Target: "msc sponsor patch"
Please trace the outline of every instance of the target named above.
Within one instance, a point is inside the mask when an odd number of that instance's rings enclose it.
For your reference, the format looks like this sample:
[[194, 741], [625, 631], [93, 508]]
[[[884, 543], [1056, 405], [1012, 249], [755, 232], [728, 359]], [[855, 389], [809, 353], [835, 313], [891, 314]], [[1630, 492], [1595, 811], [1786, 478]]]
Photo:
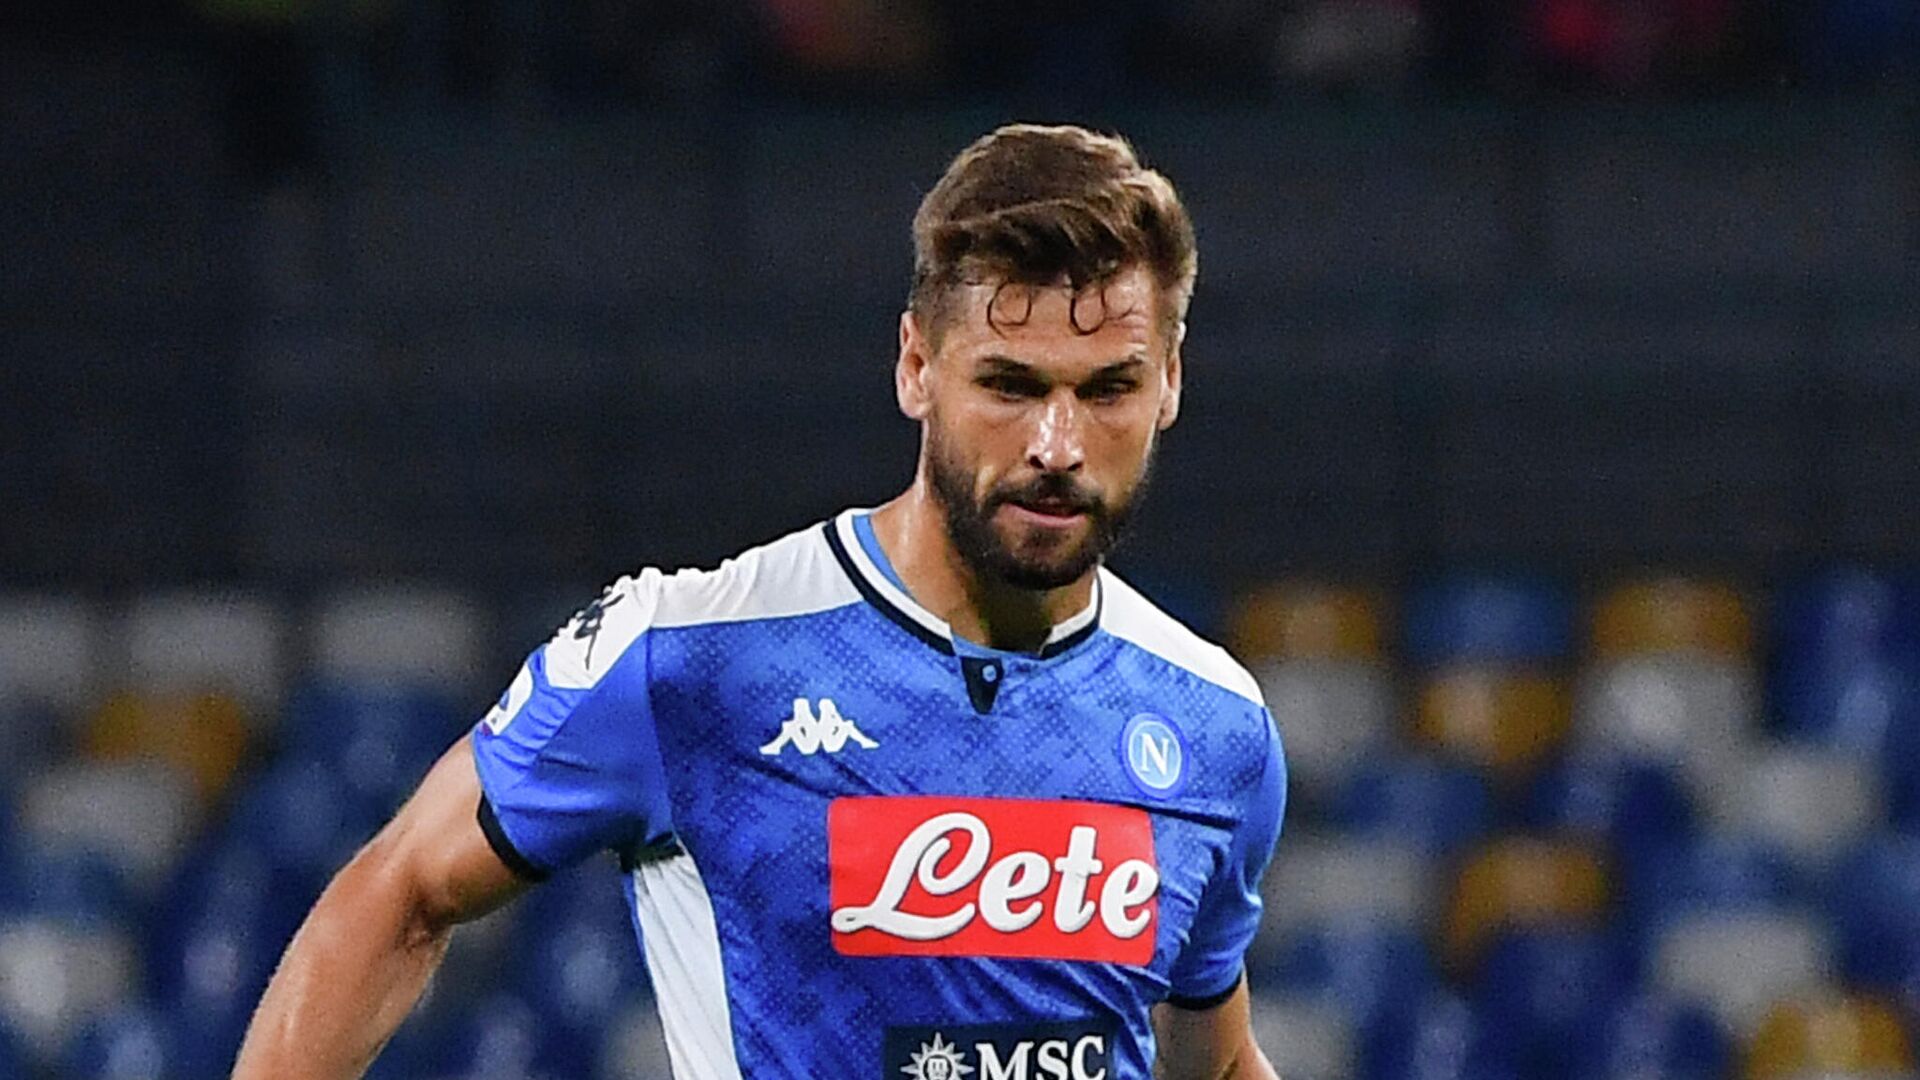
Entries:
[[980, 1025], [942, 1025], [890, 1027], [886, 1030], [882, 1076], [887, 1080], [1060, 1080], [1110, 1080], [1111, 1053], [1119, 1025], [1109, 1017], [1074, 1020]]

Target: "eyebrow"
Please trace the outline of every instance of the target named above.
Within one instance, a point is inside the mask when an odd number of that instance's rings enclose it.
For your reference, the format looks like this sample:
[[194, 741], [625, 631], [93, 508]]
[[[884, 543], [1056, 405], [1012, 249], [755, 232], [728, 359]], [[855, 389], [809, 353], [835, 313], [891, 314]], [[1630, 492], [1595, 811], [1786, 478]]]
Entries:
[[[1092, 372], [1087, 378], [1092, 379], [1124, 375], [1149, 364], [1144, 354], [1136, 354], [1106, 364]], [[981, 358], [978, 363], [996, 373], [1019, 374], [1031, 374], [1036, 372], [1033, 365], [1003, 355], [993, 354]]]

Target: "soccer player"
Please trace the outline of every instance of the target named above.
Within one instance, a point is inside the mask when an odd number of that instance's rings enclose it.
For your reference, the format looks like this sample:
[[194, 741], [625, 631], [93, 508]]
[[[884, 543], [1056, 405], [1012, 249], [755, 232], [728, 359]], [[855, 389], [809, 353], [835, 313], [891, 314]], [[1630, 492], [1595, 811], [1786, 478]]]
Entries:
[[793, 1077], [835, 1080], [1128, 1080], [1275, 1076], [1251, 1035], [1242, 956], [1259, 920], [1258, 884], [1280, 829], [1286, 778], [1276, 728], [1247, 672], [1102, 567], [1143, 487], [1158, 436], [1179, 414], [1185, 317], [1197, 267], [1192, 225], [1172, 186], [1120, 140], [1073, 127], [1001, 127], [960, 153], [914, 216], [915, 270], [893, 377], [900, 409], [923, 430], [917, 472], [907, 491], [876, 510], [850, 510], [703, 571], [644, 571], [617, 581], [530, 657], [495, 707], [433, 767], [416, 794], [334, 879], [291, 944], [256, 1013], [235, 1071], [244, 1080], [357, 1077], [406, 1015], [441, 958], [453, 927], [497, 907], [550, 872], [605, 851], [618, 856], [678, 1080]]

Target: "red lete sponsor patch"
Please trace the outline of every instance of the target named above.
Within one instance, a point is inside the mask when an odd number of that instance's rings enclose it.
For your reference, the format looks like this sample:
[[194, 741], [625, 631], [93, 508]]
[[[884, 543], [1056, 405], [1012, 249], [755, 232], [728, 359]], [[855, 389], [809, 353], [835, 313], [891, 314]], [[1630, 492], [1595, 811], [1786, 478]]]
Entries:
[[1145, 810], [1085, 801], [910, 796], [840, 797], [829, 806], [830, 922], [835, 950], [846, 955], [994, 956], [1148, 964], [1154, 951], [1159, 879], [1150, 818]]

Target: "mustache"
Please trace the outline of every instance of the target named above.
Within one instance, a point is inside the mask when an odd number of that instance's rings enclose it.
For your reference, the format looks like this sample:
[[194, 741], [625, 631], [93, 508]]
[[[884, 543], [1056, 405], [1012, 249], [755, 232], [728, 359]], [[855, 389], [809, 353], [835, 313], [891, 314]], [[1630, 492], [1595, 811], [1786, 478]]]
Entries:
[[1024, 483], [997, 486], [986, 499], [987, 509], [1007, 503], [1026, 503], [1041, 502], [1061, 504], [1073, 512], [1080, 512], [1096, 517], [1105, 515], [1106, 502], [1099, 494], [1084, 487], [1070, 475], [1063, 473], [1043, 473]]

